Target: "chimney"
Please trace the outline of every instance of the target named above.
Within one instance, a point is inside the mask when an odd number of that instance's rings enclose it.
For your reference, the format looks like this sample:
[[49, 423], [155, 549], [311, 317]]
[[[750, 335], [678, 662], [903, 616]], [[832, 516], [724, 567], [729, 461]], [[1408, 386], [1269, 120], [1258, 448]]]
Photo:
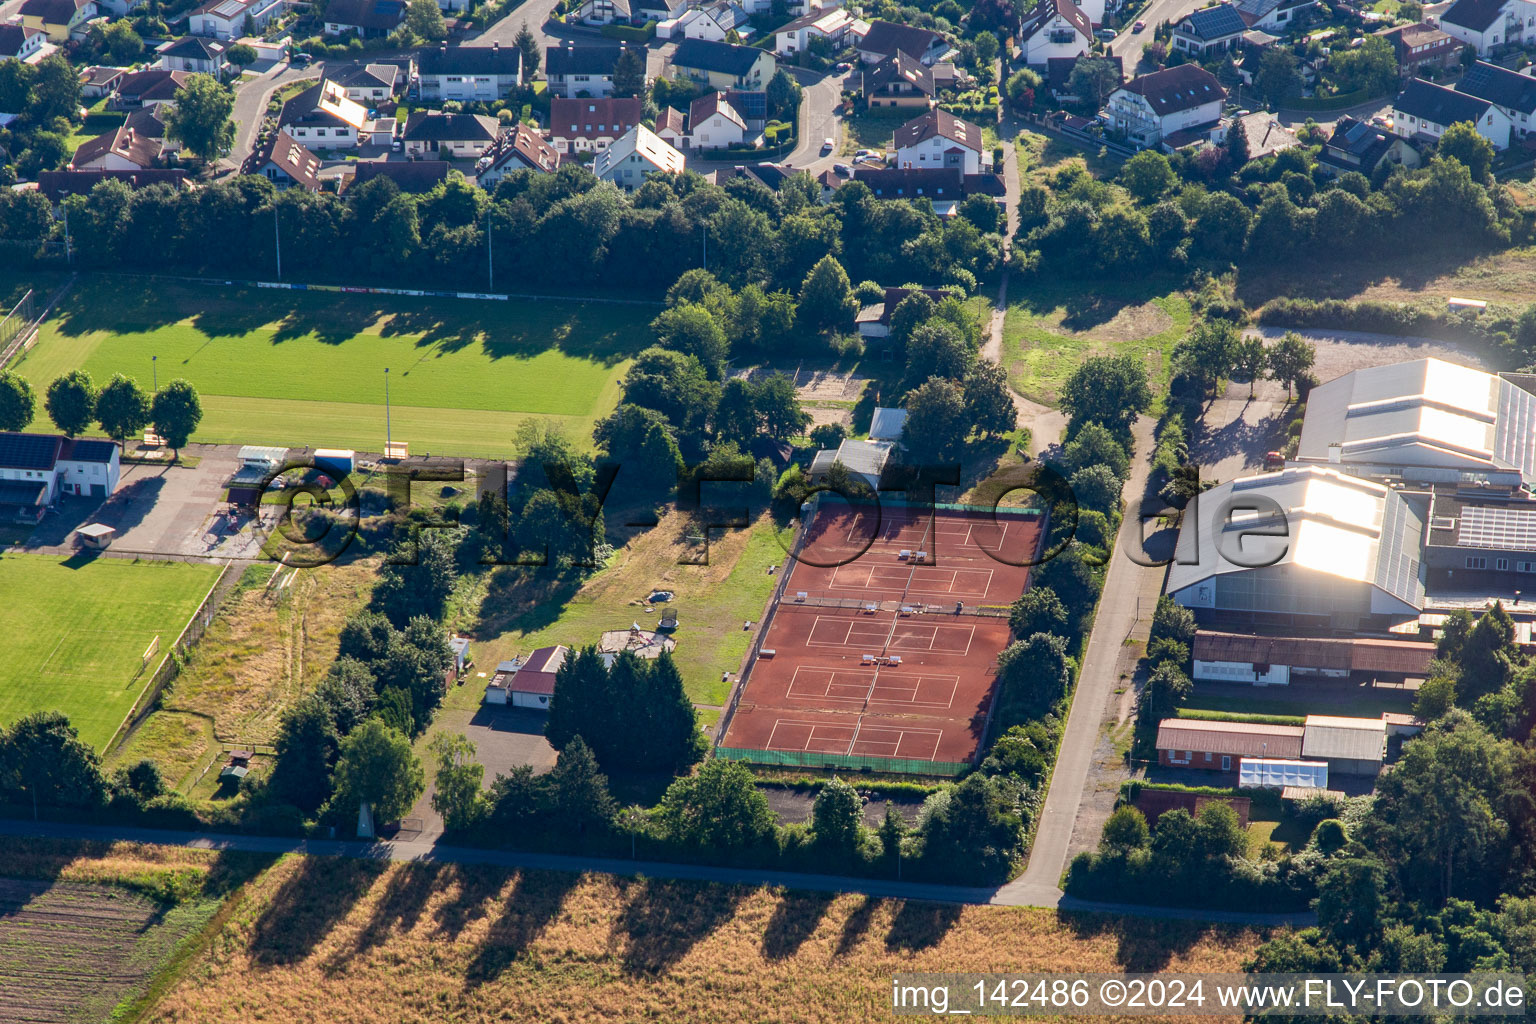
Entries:
[[442, 43], [440, 46], [440, 55], [446, 58], [447, 48], [448, 50], [446, 43]]
[[499, 40], [495, 40], [492, 44], [492, 48], [493, 54], [499, 52]]

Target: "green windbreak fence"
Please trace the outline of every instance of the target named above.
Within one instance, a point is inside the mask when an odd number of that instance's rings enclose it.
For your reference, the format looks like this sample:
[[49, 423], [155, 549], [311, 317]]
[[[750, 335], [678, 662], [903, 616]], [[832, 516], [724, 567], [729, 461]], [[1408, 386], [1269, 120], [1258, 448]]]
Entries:
[[959, 775], [971, 767], [970, 762], [942, 762], [923, 759], [841, 755], [808, 751], [763, 750], [720, 746], [714, 753], [721, 758], [768, 765], [817, 768], [867, 769], [875, 771], [951, 777]]

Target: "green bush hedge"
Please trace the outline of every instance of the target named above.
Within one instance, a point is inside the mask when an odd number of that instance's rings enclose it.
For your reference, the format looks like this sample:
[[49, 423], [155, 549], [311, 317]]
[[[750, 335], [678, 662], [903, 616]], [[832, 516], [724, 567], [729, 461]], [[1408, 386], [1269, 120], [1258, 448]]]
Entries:
[[642, 26], [634, 26], [610, 24], [601, 27], [600, 32], [602, 36], [626, 41], [644, 43], [654, 38], [656, 31], [656, 21], [651, 21]]
[[1181, 708], [1176, 713], [1176, 718], [1205, 721], [1242, 722], [1272, 725], [1301, 726], [1305, 725], [1305, 716], [1297, 716], [1254, 714], [1197, 709]]
[[1339, 110], [1365, 103], [1376, 97], [1367, 90], [1359, 90], [1349, 93], [1342, 93], [1324, 97], [1297, 97], [1282, 104], [1283, 109], [1307, 111], [1330, 111]]

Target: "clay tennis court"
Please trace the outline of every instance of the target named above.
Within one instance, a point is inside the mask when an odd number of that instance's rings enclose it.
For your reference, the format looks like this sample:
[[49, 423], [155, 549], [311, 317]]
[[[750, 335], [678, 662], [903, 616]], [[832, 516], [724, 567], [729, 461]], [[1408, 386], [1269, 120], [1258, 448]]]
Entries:
[[986, 513], [940, 510], [931, 516], [902, 509], [877, 517], [847, 507], [817, 513], [801, 547], [801, 560], [792, 562], [781, 602], [771, 611], [759, 656], [752, 662], [721, 746], [742, 759], [794, 763], [797, 754], [809, 765], [829, 756], [842, 764], [888, 770], [923, 771], [911, 762], [934, 762], [933, 771], [944, 774], [974, 758], [982, 740], [994, 685], [996, 656], [1011, 639], [1005, 616], [979, 613], [978, 606], [1003, 607], [1014, 601], [1027, 585], [1029, 568], [996, 559], [988, 551], [1019, 561], [1035, 558], [1044, 526], [1040, 517], [1015, 515], [994, 523]]

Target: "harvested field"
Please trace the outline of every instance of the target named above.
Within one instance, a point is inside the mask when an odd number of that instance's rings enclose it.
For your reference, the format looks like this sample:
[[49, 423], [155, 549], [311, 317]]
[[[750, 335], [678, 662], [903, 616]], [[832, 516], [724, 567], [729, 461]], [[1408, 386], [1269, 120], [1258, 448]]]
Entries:
[[576, 1024], [643, 1020], [732, 1024], [787, 1021], [841, 1023], [889, 1020], [889, 977], [895, 971], [1237, 971], [1263, 936], [1249, 929], [1015, 908], [961, 907], [841, 895], [446, 865], [396, 864], [292, 857], [284, 860], [250, 889], [248, 900], [147, 1018], [165, 1024], [299, 1020], [331, 1023], [507, 1021]]
[[1439, 305], [1452, 295], [1518, 306], [1527, 305], [1536, 293], [1536, 247], [1518, 248], [1461, 262], [1459, 257], [1444, 255], [1429, 247], [1414, 253], [1391, 252], [1389, 261], [1329, 271], [1310, 265], [1243, 273], [1238, 283], [1238, 296], [1253, 309], [1276, 297], [1336, 298]]

